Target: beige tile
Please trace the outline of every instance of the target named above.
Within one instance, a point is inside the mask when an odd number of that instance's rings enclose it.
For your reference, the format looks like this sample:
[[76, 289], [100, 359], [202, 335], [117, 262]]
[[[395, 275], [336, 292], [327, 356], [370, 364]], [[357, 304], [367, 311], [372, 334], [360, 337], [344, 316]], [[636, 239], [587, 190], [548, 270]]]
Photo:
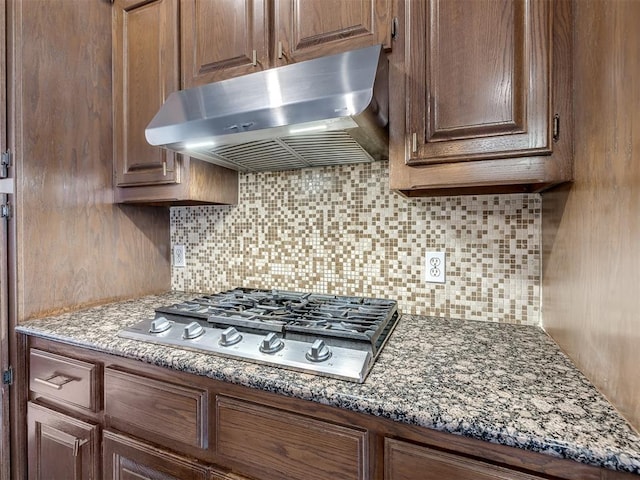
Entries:
[[[187, 267], [172, 269], [172, 286], [175, 290], [210, 292], [241, 286], [311, 291], [344, 295], [361, 295], [396, 299], [402, 312], [457, 318], [538, 325], [540, 321], [540, 284], [541, 200], [538, 194], [407, 199], [388, 190], [388, 163], [375, 163], [281, 172], [241, 174], [240, 179], [240, 203], [236, 206], [175, 207], [171, 209], [171, 242], [187, 246]], [[424, 283], [424, 258], [426, 250], [445, 250], [447, 257], [447, 281], [444, 285]]]

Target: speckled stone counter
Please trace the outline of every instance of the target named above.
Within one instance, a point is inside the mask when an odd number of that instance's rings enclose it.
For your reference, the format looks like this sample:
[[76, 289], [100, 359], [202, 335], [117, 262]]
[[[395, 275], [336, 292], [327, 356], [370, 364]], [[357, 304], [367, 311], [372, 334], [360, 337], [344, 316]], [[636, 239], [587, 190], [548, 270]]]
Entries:
[[597, 466], [640, 474], [640, 437], [559, 350], [557, 346], [541, 329], [529, 327], [404, 315], [364, 384], [357, 384], [214, 356], [124, 339], [117, 336], [119, 329], [154, 315], [154, 308], [190, 298], [195, 294], [173, 293], [106, 305], [53, 317], [33, 320], [18, 326], [17, 331], [147, 362], [153, 364], [229, 382], [438, 430], [569, 459]]

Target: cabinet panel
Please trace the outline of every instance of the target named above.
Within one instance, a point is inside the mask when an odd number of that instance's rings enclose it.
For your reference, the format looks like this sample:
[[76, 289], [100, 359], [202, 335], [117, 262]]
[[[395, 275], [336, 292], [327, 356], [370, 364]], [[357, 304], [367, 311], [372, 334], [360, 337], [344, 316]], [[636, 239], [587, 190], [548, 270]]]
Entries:
[[199, 480], [207, 480], [207, 468], [200, 464], [166, 451], [161, 450], [126, 437], [111, 432], [105, 431], [103, 437], [103, 466], [105, 479], [122, 480], [176, 480], [180, 479]]
[[366, 431], [333, 424], [291, 413], [219, 395], [216, 400], [216, 451], [222, 457], [251, 468], [250, 474], [266, 478], [281, 478], [306, 480], [336, 478], [345, 479], [364, 479], [368, 468], [367, 461], [368, 436]]
[[279, 64], [295, 62], [382, 43], [386, 47], [390, 47], [391, 17], [391, 0], [275, 0], [274, 24], [275, 46], [274, 59]]
[[116, 185], [121, 186], [147, 184], [175, 183], [180, 181], [178, 168], [179, 155], [148, 144], [144, 132], [146, 127], [170, 93], [179, 89], [178, 34], [178, 0], [154, 0], [150, 2], [135, 2], [124, 0], [116, 0], [113, 9], [113, 66], [114, 130], [114, 162]]
[[98, 479], [99, 451], [99, 443], [98, 426], [86, 423], [30, 402], [28, 406], [28, 467], [30, 480], [71, 480]]
[[33, 348], [30, 352], [29, 365], [29, 378], [30, 390], [42, 396], [91, 410], [95, 413], [99, 408], [100, 391], [98, 387], [99, 377], [98, 367], [94, 364], [38, 350]]
[[187, 88], [262, 70], [269, 67], [268, 50], [268, 18], [266, 10], [266, 0], [181, 0], [181, 43], [182, 65], [182, 88]]
[[390, 60], [390, 113], [390, 188], [412, 197], [445, 195], [537, 192], [573, 179], [572, 98], [572, 1], [507, 0], [468, 2], [463, 0], [398, 2], [399, 31], [407, 33], [396, 38]]
[[384, 480], [542, 480], [543, 477], [534, 476], [460, 456], [446, 453], [401, 441], [385, 439]]
[[206, 448], [208, 433], [207, 422], [208, 396], [206, 390], [186, 387], [107, 368], [105, 368], [105, 413], [108, 425], [128, 433], [139, 436], [152, 435], [153, 440], [171, 447], [177, 442], [200, 448]]
[[552, 31], [551, 2], [531, 0], [481, 0], [470, 2], [463, 0], [431, 0], [427, 2], [408, 2], [406, 17], [410, 26], [409, 47], [407, 53], [409, 76], [408, 129], [410, 136], [408, 161], [411, 165], [548, 153], [552, 151], [551, 134], [550, 94], [551, 80], [550, 75]]

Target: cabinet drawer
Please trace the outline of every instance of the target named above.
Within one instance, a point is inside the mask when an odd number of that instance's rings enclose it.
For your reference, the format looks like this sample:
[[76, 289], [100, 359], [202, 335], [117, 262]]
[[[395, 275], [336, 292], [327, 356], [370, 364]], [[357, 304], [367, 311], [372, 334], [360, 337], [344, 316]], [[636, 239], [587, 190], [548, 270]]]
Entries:
[[100, 409], [98, 382], [98, 366], [91, 363], [31, 348], [30, 353], [30, 376], [29, 383], [31, 391], [43, 397], [59, 401], [96, 412]]
[[207, 416], [208, 396], [206, 390], [187, 387], [107, 368], [105, 372], [105, 412], [108, 425], [122, 431], [163, 444], [171, 448], [175, 447], [175, 442], [199, 448], [207, 448]]
[[248, 466], [252, 470], [248, 474], [262, 478], [295, 480], [324, 480], [329, 478], [344, 479], [365, 479], [367, 468], [368, 437], [366, 431], [333, 424], [273, 408], [266, 407], [229, 397], [218, 396], [216, 400], [216, 453], [239, 465]]
[[543, 480], [543, 477], [534, 476], [499, 466], [475, 460], [459, 455], [447, 453], [402, 441], [386, 438], [384, 459], [385, 469], [384, 480]]

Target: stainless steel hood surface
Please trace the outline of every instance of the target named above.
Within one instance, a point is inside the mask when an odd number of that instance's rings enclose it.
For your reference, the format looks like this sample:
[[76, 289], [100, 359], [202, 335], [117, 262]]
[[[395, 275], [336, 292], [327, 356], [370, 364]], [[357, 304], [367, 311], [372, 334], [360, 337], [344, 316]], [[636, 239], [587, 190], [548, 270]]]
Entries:
[[388, 158], [388, 74], [387, 61], [379, 45], [259, 72], [172, 93], [146, 129], [146, 136], [149, 143], [241, 171], [282, 170], [315, 166], [373, 161]]

